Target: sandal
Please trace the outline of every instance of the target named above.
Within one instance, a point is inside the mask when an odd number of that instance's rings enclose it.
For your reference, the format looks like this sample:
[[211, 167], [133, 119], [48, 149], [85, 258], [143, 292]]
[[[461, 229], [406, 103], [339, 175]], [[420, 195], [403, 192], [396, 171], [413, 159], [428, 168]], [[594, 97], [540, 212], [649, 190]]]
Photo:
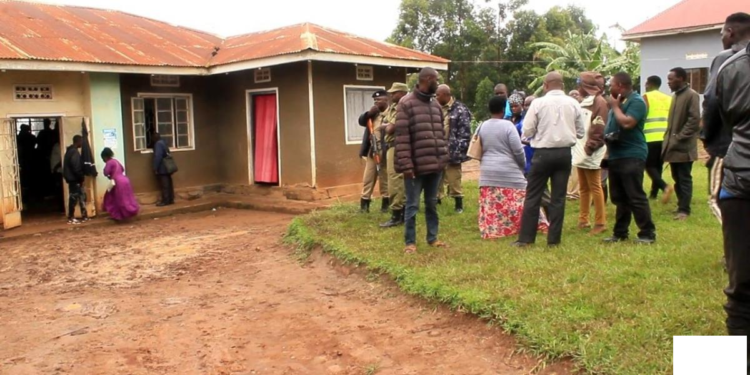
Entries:
[[448, 245], [441, 241], [437, 240], [433, 242], [428, 245], [435, 248], [448, 248]]
[[407, 245], [404, 251], [404, 253], [409, 254], [414, 254], [417, 252], [417, 248], [415, 244], [414, 246], [413, 244], [411, 245]]

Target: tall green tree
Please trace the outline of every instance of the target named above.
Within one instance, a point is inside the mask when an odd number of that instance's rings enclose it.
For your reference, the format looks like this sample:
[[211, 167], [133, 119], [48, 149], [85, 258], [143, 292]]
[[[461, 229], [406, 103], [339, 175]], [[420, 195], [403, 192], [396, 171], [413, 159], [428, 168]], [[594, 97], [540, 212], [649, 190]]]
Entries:
[[490, 115], [488, 107], [489, 100], [494, 96], [494, 89], [495, 83], [486, 76], [479, 84], [476, 89], [476, 95], [473, 108], [474, 119], [482, 121], [488, 119]]

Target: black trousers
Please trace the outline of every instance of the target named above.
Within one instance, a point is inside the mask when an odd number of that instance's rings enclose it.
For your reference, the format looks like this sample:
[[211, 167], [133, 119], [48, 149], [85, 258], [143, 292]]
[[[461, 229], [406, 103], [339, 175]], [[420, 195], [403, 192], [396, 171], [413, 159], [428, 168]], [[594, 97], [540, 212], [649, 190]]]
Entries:
[[664, 143], [660, 141], [658, 142], [652, 142], [648, 143], [648, 155], [646, 163], [646, 172], [651, 180], [652, 182], [650, 196], [653, 198], [657, 197], [659, 190], [664, 191], [668, 185], [662, 178], [663, 172], [662, 145]]
[[550, 226], [547, 241], [550, 245], [560, 244], [563, 226], [568, 180], [572, 167], [572, 159], [571, 148], [561, 148], [547, 149], [541, 148], [535, 150], [531, 168], [528, 174], [528, 180], [520, 233], [518, 242], [529, 243], [534, 243], [536, 239], [541, 204], [543, 195], [549, 181], [551, 181], [551, 195], [547, 210]]
[[678, 211], [689, 215], [691, 212], [691, 203], [693, 191], [693, 187], [692, 172], [693, 162], [688, 162], [684, 163], [670, 163], [671, 174], [675, 182], [675, 192], [678, 198]]
[[173, 183], [171, 175], [158, 175], [161, 188], [161, 192], [162, 196], [161, 202], [164, 204], [170, 204], [174, 203], [174, 192]]
[[620, 238], [627, 238], [629, 234], [629, 227], [634, 216], [636, 223], [640, 230], [638, 234], [638, 238], [649, 239], [656, 239], [655, 226], [652, 219], [648, 198], [643, 188], [643, 183], [645, 164], [643, 160], [632, 158], [609, 160], [609, 173], [610, 195], [612, 203], [616, 205], [616, 223], [614, 229], [614, 236]]
[[729, 284], [724, 292], [727, 297], [727, 301], [724, 307], [727, 314], [726, 326], [730, 335], [750, 335], [750, 242], [747, 237], [747, 233], [750, 228], [750, 200], [737, 199], [719, 200], [719, 205], [722, 215], [722, 224], [725, 254], [729, 279]]
[[68, 209], [68, 219], [75, 219], [75, 208], [77, 204], [80, 206], [81, 218], [87, 218], [86, 201], [86, 195], [85, 191], [79, 183], [68, 183], [69, 200]]

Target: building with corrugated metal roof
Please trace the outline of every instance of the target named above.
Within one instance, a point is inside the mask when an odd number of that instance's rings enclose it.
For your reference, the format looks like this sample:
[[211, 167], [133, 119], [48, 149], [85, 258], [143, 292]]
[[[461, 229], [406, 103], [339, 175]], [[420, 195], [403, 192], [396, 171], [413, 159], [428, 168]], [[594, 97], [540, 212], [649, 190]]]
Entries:
[[[744, 0], [683, 0], [672, 7], [656, 15], [624, 33], [623, 40], [641, 43], [641, 83], [645, 86], [646, 78], [655, 75], [661, 77], [664, 83], [670, 69], [677, 67], [685, 68], [688, 72], [689, 82], [692, 88], [702, 94], [708, 81], [709, 69], [714, 57], [723, 50], [720, 32], [727, 17], [731, 14], [738, 12], [750, 13], [750, 1]], [[669, 88], [665, 83], [660, 90], [669, 93]]]
[[[227, 38], [117, 11], [14, 1], [0, 1], [0, 132], [0, 193], [5, 227], [20, 223], [21, 191], [25, 191], [21, 183], [15, 137], [21, 124], [29, 124], [36, 133], [45, 118], [52, 121], [60, 135], [62, 150], [81, 129], [81, 121], [87, 122], [96, 159], [105, 146], [113, 149], [117, 159], [124, 164], [132, 184], [143, 203], [152, 203], [159, 187], [151, 169], [151, 138], [156, 131], [166, 140], [180, 169], [173, 179], [177, 190], [235, 190], [239, 186], [306, 186], [319, 189], [360, 185], [363, 165], [358, 155], [364, 129], [357, 124], [357, 117], [372, 105], [371, 93], [406, 80], [406, 74], [428, 65], [444, 71], [449, 61], [442, 58], [382, 42], [370, 40], [312, 24], [303, 24]], [[94, 210], [99, 206], [109, 181], [102, 175], [85, 183]]]

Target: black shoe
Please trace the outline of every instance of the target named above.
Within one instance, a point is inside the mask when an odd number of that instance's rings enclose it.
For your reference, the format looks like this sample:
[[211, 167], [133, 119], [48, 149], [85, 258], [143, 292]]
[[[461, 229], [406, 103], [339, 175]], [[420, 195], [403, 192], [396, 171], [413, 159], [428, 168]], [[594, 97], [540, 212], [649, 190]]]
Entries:
[[156, 204], [156, 207], [162, 207], [167, 206], [170, 204], [168, 203], [160, 202]]
[[621, 237], [613, 236], [611, 237], [606, 238], [602, 241], [605, 243], [610, 243], [608, 244], [623, 242], [627, 241], [629, 239], [626, 237]]
[[386, 213], [389, 211], [390, 203], [390, 199], [387, 197], [383, 197], [382, 200], [381, 211], [382, 213]]
[[438, 197], [437, 202], [438, 205], [442, 205], [442, 200], [443, 199], [439, 198]]
[[548, 243], [547, 246], [549, 248], [556, 248], [561, 246], [561, 244], [559, 243]]
[[360, 213], [369, 213], [370, 211], [370, 206], [371, 200], [361, 199], [360, 206]]
[[463, 197], [455, 197], [455, 212], [459, 214], [463, 213], [464, 212], [463, 203]]
[[380, 227], [385, 229], [400, 226], [404, 224], [403, 217], [403, 210], [394, 210], [392, 213], [391, 219], [387, 222], [380, 225]]
[[512, 245], [510, 246], [515, 247], [520, 247], [518, 248], [528, 247], [532, 245], [531, 243], [527, 243], [519, 241], [517, 241], [510, 244]]
[[637, 244], [644, 245], [650, 245], [655, 243], [656, 242], [656, 238], [642, 237], [640, 237], [635, 240], [636, 245]]

